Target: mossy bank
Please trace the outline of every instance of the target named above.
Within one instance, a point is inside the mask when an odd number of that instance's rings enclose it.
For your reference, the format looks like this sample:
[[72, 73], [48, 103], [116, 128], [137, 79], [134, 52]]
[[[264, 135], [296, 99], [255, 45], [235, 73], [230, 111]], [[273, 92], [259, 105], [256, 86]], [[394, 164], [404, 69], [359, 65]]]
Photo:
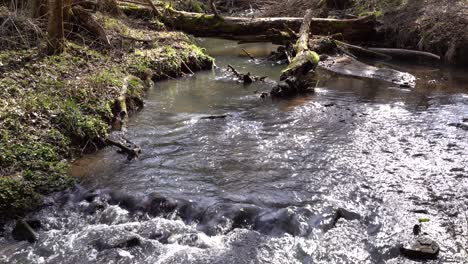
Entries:
[[[41, 205], [43, 195], [66, 188], [74, 184], [74, 180], [66, 174], [69, 160], [86, 152], [94, 151], [104, 146], [104, 141], [112, 127], [116, 112], [115, 105], [118, 97], [125, 96], [126, 110], [130, 113], [142, 107], [145, 92], [155, 81], [170, 77], [176, 77], [188, 72], [212, 67], [213, 61], [203, 50], [197, 47], [186, 34], [166, 30], [164, 24], [149, 17], [139, 18], [117, 18], [99, 13], [94, 14], [108, 32], [112, 47], [103, 48], [95, 44], [89, 36], [68, 40], [64, 54], [52, 56], [44, 56], [39, 47], [24, 45], [3, 49], [0, 54], [0, 215], [4, 218], [20, 215]], [[8, 13], [9, 18], [22, 19]]]

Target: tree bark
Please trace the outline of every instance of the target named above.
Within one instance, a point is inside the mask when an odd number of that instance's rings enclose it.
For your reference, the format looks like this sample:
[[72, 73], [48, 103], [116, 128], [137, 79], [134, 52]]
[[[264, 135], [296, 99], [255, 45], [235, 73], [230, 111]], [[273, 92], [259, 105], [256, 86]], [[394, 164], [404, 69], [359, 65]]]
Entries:
[[312, 17], [312, 12], [310, 9], [306, 11], [299, 33], [299, 37], [294, 48], [296, 52], [296, 56], [291, 61], [287, 68], [283, 71], [280, 78], [281, 82], [271, 90], [270, 94], [274, 97], [287, 97], [312, 91], [310, 88], [310, 83], [304, 78], [310, 70], [315, 70], [320, 60], [319, 54], [309, 49], [309, 42]]
[[[294, 34], [290, 34], [291, 30], [297, 32], [300, 28], [304, 18], [291, 18], [287, 17], [267, 18], [225, 17], [218, 19], [213, 15], [206, 15], [175, 10], [167, 7], [166, 14], [162, 18], [165, 23], [172, 26], [177, 29], [199, 37], [216, 37], [241, 41], [245, 42], [266, 41], [278, 44], [283, 44], [297, 38]], [[315, 35], [330, 35], [338, 33], [342, 34], [343, 40], [350, 42], [367, 41], [375, 35], [375, 31], [376, 21], [374, 16], [354, 19], [338, 19], [316, 18], [311, 19], [312, 28], [311, 33]]]
[[153, 0], [146, 0], [146, 1], [151, 8], [155, 16], [159, 17], [163, 17], [162, 16], [161, 14], [152, 1]]
[[30, 0], [29, 3], [30, 7], [31, 17], [36, 18], [40, 18], [46, 16], [47, 12], [47, 0]]
[[72, 12], [73, 14], [82, 25], [88, 30], [95, 35], [101, 40], [103, 44], [109, 47], [111, 44], [109, 39], [104, 29], [101, 24], [99, 24], [94, 16], [90, 13], [81, 7], [80, 6], [76, 6], [72, 8]]
[[63, 0], [49, 0], [49, 7], [50, 13], [47, 31], [47, 35], [46, 42], [47, 40], [46, 53], [49, 55], [57, 54], [63, 52], [64, 48], [64, 38], [63, 15]]
[[299, 33], [299, 38], [296, 43], [295, 47], [296, 55], [291, 61], [287, 68], [282, 72], [280, 80], [284, 80], [289, 77], [295, 76], [296, 77], [300, 77], [306, 74], [311, 70], [315, 69], [320, 59], [319, 55], [316, 52], [309, 50], [309, 34], [311, 25], [312, 17], [312, 10], [307, 10], [302, 24]]
[[209, 0], [209, 4], [212, 12], [213, 14], [216, 18], [220, 18], [220, 16], [215, 5], [214, 0]]

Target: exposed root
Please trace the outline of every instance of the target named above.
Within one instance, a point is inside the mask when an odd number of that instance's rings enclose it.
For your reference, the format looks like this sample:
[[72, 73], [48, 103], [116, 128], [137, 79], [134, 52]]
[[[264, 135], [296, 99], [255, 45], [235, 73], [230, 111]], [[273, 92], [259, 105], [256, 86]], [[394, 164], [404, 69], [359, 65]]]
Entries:
[[101, 24], [97, 22], [96, 17], [86, 10], [79, 6], [76, 6], [72, 8], [73, 16], [74, 17], [88, 30], [100, 39], [103, 44], [108, 47], [112, 46], [107, 35], [104, 29]]

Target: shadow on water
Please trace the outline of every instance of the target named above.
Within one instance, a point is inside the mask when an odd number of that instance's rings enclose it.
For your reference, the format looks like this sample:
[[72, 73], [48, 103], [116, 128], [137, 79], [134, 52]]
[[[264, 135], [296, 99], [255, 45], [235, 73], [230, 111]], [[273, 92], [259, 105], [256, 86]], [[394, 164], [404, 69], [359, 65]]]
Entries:
[[[1, 239], [3, 259], [14, 263], [35, 262], [56, 263], [155, 263], [402, 263], [414, 263], [399, 256], [398, 244], [412, 237], [411, 229], [419, 217], [430, 218], [430, 222], [423, 225], [424, 230], [437, 239], [442, 248], [441, 257], [431, 263], [460, 262], [466, 258], [468, 225], [465, 213], [468, 206], [468, 151], [467, 132], [447, 124], [468, 118], [467, 76], [455, 70], [398, 64], [389, 65], [410, 71], [419, 78], [416, 89], [402, 89], [380, 82], [331, 76], [322, 72], [314, 94], [282, 101], [262, 100], [258, 96], [271, 88], [269, 83], [258, 83], [247, 86], [234, 82], [232, 74], [224, 68], [230, 63], [240, 71], [278, 79], [283, 66], [262, 60], [275, 46], [267, 44], [242, 44], [218, 40], [202, 40], [202, 44], [216, 57], [218, 68], [185, 78], [157, 83], [148, 93], [145, 108], [129, 121], [128, 137], [144, 149], [140, 159], [130, 162], [110, 148], [76, 161], [70, 173], [80, 178], [82, 186], [71, 192], [50, 197], [50, 205], [32, 216], [41, 219], [40, 239], [36, 244], [16, 243], [7, 236]], [[242, 53], [242, 47], [259, 59], [255, 63]], [[219, 119], [201, 119], [211, 115], [227, 115]]]

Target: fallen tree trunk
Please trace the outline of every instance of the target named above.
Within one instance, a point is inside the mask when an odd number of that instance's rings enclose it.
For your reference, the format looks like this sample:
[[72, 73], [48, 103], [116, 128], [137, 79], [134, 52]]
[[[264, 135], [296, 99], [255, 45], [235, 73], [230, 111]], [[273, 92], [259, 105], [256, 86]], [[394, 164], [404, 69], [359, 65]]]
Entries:
[[299, 38], [296, 43], [295, 47], [296, 55], [286, 69], [282, 72], [280, 80], [285, 82], [279, 84], [271, 90], [270, 94], [274, 97], [285, 97], [303, 93], [310, 91], [308, 82], [304, 78], [311, 70], [315, 70], [320, 60], [319, 54], [309, 49], [309, 36], [312, 18], [312, 10], [307, 10], [299, 32]]
[[[175, 10], [170, 8], [165, 8], [165, 14], [162, 18], [163, 22], [187, 33], [192, 34], [198, 37], [215, 37], [242, 41], [245, 42], [266, 41], [281, 44], [298, 38], [291, 31], [299, 31], [304, 18], [279, 17], [272, 18], [219, 17], [197, 13], [193, 13]], [[375, 29], [376, 21], [374, 16], [354, 19], [341, 19], [311, 18], [312, 29], [310, 34], [319, 35], [330, 35], [338, 33], [342, 34], [344, 40], [349, 41], [360, 41], [369, 40], [375, 33]]]
[[333, 40], [337, 45], [338, 46], [346, 50], [356, 57], [361, 58], [375, 59], [382, 60], [388, 60], [392, 59], [392, 57], [388, 55], [367, 49], [362, 47], [349, 44], [337, 40]]
[[310, 70], [314, 70], [318, 63], [320, 59], [319, 55], [316, 52], [309, 50], [309, 37], [310, 27], [312, 19], [312, 14], [311, 10], [307, 10], [304, 20], [299, 32], [299, 38], [296, 43], [295, 47], [296, 55], [291, 61], [287, 68], [284, 70], [282, 72], [280, 80], [284, 80], [290, 77], [299, 77], [307, 74]]
[[425, 61], [429, 62], [440, 61], [441, 57], [432, 53], [414, 50], [401, 49], [389, 48], [369, 48], [369, 50], [390, 56], [393, 58], [401, 60], [418, 60]]

